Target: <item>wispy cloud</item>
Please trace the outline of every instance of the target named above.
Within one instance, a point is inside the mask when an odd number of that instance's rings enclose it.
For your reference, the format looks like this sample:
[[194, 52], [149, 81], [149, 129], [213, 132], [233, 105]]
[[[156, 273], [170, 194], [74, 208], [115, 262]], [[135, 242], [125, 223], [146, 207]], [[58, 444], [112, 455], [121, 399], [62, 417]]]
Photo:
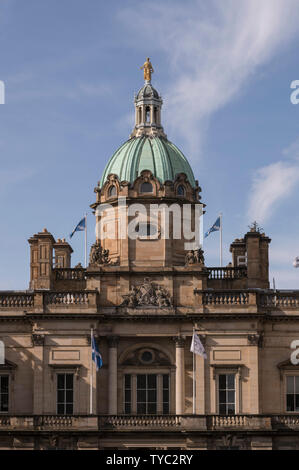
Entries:
[[271, 216], [278, 205], [286, 198], [292, 194], [299, 181], [299, 163], [290, 163], [282, 161], [277, 162], [261, 168], [257, 170], [254, 176], [251, 189], [248, 212], [248, 216], [249, 220], [255, 220], [261, 223], [265, 223]]
[[198, 146], [203, 138], [210, 116], [237, 96], [257, 69], [271, 59], [298, 31], [299, 13], [297, 0], [225, 0], [198, 1], [180, 3], [166, 1], [162, 4], [146, 3], [146, 13], [143, 1], [129, 8], [123, 8], [120, 14], [121, 19], [136, 33], [136, 29], [144, 41], [148, 41], [152, 48], [161, 49], [165, 52], [172, 76], [171, 84], [166, 95], [172, 98], [167, 99], [167, 128], [187, 139], [191, 151], [198, 150]]

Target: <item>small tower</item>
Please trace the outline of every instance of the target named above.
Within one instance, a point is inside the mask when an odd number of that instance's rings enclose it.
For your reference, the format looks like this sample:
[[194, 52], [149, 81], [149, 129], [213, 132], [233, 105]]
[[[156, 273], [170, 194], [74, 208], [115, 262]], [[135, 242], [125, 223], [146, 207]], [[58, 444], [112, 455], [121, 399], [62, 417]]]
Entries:
[[155, 88], [151, 85], [151, 74], [153, 71], [152, 66], [148, 59], [142, 67], [144, 71], [145, 84], [139, 91], [134, 101], [135, 107], [135, 127], [130, 137], [151, 136], [156, 136], [167, 137], [164, 132], [161, 122], [161, 109], [163, 102], [161, 97]]

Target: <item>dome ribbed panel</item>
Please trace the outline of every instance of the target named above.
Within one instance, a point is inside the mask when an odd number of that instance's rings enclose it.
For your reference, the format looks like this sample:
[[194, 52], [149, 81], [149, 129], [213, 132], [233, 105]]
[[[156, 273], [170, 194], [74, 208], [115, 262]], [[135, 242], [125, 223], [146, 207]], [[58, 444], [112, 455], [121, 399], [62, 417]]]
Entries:
[[172, 143], [163, 138], [159, 137], [150, 138], [146, 136], [132, 138], [124, 143], [114, 154], [106, 166], [101, 179], [101, 187], [105, 182], [108, 175], [113, 173], [118, 176], [120, 181], [127, 181], [133, 183], [143, 170], [150, 170], [153, 174], [162, 184], [168, 180], [173, 181], [178, 173], [185, 173], [191, 185], [195, 188], [195, 181], [193, 172], [187, 160], [180, 150]]

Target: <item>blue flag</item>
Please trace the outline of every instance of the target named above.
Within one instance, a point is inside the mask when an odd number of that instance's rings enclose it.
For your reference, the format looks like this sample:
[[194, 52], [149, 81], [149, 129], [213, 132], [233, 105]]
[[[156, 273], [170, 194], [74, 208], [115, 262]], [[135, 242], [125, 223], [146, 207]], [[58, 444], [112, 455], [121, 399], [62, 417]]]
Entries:
[[215, 231], [219, 231], [220, 229], [221, 220], [220, 215], [216, 220], [215, 222], [209, 230], [205, 233], [204, 238], [208, 237], [210, 233], [211, 233]]
[[83, 218], [82, 218], [73, 231], [70, 235], [70, 238], [72, 238], [72, 236], [73, 236], [75, 232], [80, 231], [84, 231], [86, 226], [86, 217], [85, 217]]
[[103, 364], [102, 357], [99, 351], [97, 343], [92, 332], [91, 336], [92, 346], [92, 360], [95, 362], [96, 366], [96, 371], [97, 371], [101, 368]]

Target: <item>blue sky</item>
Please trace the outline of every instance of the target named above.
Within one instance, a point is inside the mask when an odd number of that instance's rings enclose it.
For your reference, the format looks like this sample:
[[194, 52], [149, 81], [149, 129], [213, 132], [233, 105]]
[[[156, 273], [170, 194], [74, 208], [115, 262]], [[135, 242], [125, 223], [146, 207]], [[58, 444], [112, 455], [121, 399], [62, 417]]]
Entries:
[[[94, 240], [94, 222], [89, 205], [96, 199], [93, 190], [110, 156], [128, 137], [134, 122], [133, 96], [143, 84], [143, 76], [139, 68], [150, 55], [155, 71], [152, 82], [164, 98], [162, 119], [167, 136], [185, 153], [203, 190], [202, 197], [206, 205], [205, 230], [215, 221], [220, 210], [223, 214], [225, 263], [230, 261], [229, 245], [234, 238], [242, 236], [255, 218], [272, 239], [270, 254], [270, 274], [279, 288], [298, 288], [299, 271], [292, 267], [293, 260], [299, 253], [299, 107], [290, 103], [290, 83], [298, 78], [299, 4], [297, 0], [151, 0], [115, 0], [111, 2], [96, 0], [0, 0], [0, 78], [6, 85], [6, 104], [0, 106], [0, 198], [1, 210], [0, 289], [23, 289], [29, 286], [29, 254], [28, 237], [46, 227], [56, 238], [66, 237], [87, 210], [89, 243]], [[219, 265], [218, 234], [213, 233], [204, 245], [207, 265]], [[74, 250], [73, 264], [83, 260], [83, 235], [79, 233], [71, 239]]]

